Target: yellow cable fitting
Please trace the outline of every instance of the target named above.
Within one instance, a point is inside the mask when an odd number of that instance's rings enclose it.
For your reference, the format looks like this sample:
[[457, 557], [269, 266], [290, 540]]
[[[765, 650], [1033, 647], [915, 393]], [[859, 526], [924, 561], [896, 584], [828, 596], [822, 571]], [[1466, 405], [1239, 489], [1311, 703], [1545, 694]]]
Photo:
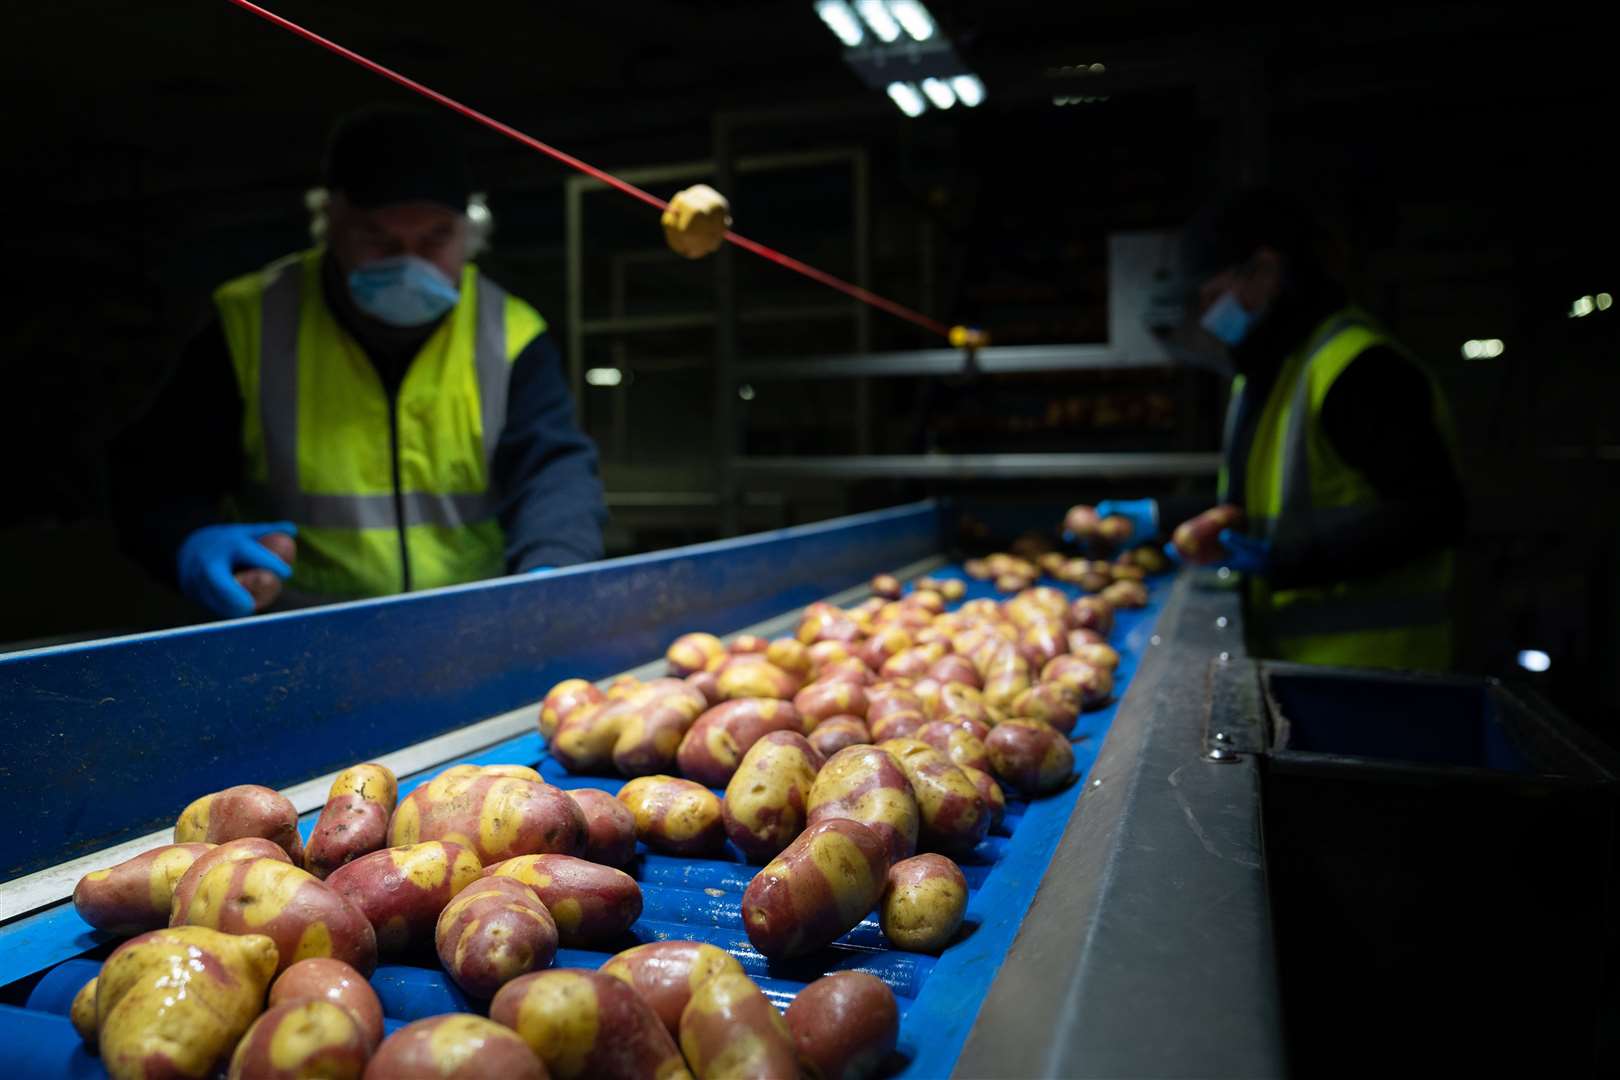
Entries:
[[976, 349], [986, 347], [990, 344], [990, 336], [986, 331], [959, 325], [951, 328], [949, 332], [949, 341], [952, 347], [959, 348]]

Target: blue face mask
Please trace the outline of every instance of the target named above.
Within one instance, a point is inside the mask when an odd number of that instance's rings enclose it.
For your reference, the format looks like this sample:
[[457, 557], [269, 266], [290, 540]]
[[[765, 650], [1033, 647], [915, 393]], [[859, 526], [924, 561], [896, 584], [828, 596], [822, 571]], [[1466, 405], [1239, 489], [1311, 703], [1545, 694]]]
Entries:
[[1256, 315], [1246, 310], [1237, 298], [1234, 291], [1228, 290], [1205, 312], [1200, 320], [1200, 325], [1229, 348], [1236, 347], [1244, 340], [1256, 320]]
[[457, 305], [460, 295], [455, 284], [430, 262], [412, 255], [399, 255], [368, 263], [351, 272], [348, 278], [349, 291], [356, 305], [369, 316], [396, 327], [418, 327], [434, 322]]

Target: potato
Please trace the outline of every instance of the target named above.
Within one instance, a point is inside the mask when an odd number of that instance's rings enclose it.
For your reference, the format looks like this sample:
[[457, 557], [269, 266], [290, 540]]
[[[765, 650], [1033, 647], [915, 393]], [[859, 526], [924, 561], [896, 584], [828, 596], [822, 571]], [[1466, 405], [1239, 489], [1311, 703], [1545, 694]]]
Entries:
[[483, 1017], [463, 1012], [420, 1019], [396, 1031], [382, 1044], [368, 1066], [363, 1080], [549, 1080], [545, 1068], [523, 1040], [508, 1028]]
[[349, 965], [331, 958], [309, 958], [292, 964], [277, 978], [270, 988], [269, 1005], [274, 1006], [306, 1000], [321, 1000], [330, 1002], [350, 1011], [366, 1036], [368, 1050], [374, 1050], [382, 1040], [384, 1032], [383, 1013], [379, 998], [368, 981]]
[[1080, 660], [1109, 672], [1115, 671], [1120, 661], [1120, 655], [1114, 648], [1106, 644], [1079, 643], [1077, 647], [1071, 646], [1070, 653]]
[[623, 786], [617, 797], [634, 816], [637, 839], [655, 850], [673, 854], [717, 854], [723, 846], [724, 833], [720, 800], [706, 788], [694, 782], [665, 775], [635, 778]]
[[833, 682], [848, 682], [867, 687], [876, 681], [876, 676], [863, 660], [856, 656], [852, 655], [823, 666], [817, 681], [822, 683]]
[[81, 1039], [92, 1052], [98, 1049], [98, 1036], [96, 1006], [96, 989], [99, 979], [92, 976], [77, 993], [71, 1002], [69, 1018], [72, 1025]]
[[765, 734], [775, 731], [804, 732], [805, 724], [794, 706], [790, 702], [771, 698], [738, 698], [723, 702], [700, 715], [682, 739], [675, 758], [684, 777], [706, 786], [717, 787], [728, 782], [748, 749]]
[[268, 839], [282, 847], [295, 866], [303, 862], [303, 845], [297, 825], [298, 815], [291, 802], [277, 791], [258, 785], [238, 785], [199, 798], [187, 806], [178, 819], [174, 833], [174, 843], [204, 842], [219, 844], [234, 839], [256, 837]]
[[1088, 709], [1098, 707], [1107, 702], [1112, 694], [1113, 682], [1111, 673], [1106, 669], [1095, 666], [1077, 657], [1066, 656], [1055, 658], [1042, 672], [1044, 682], [1063, 684], [1079, 693], [1082, 707]]
[[698, 632], [685, 634], [677, 638], [667, 649], [665, 656], [670, 676], [681, 678], [706, 670], [713, 658], [726, 655], [728, 650], [718, 637], [707, 633]]
[[1117, 561], [1112, 565], [1111, 572], [1115, 581], [1126, 580], [1140, 582], [1144, 582], [1147, 575], [1143, 568], [1130, 562]]
[[856, 683], [846, 681], [818, 682], [804, 687], [793, 699], [793, 707], [800, 715], [806, 728], [811, 731], [824, 720], [832, 716], [852, 716], [864, 719], [868, 706], [868, 699], [864, 687]]
[[755, 948], [770, 959], [794, 958], [821, 949], [860, 923], [880, 900], [889, 860], [882, 838], [872, 829], [847, 818], [825, 818], [814, 823], [754, 877], [744, 893], [741, 904], [744, 927]]
[[637, 881], [620, 870], [565, 855], [544, 854], [517, 857], [485, 868], [483, 877], [509, 877], [529, 887], [555, 918], [560, 944], [572, 948], [595, 948], [617, 941], [639, 917], [644, 901]]
[[[121, 944], [108, 958], [96, 980], [96, 1023], [101, 1058], [113, 1080], [143, 1080], [183, 1076], [203, 1077], [220, 1065], [261, 1010], [266, 989], [278, 963], [277, 947], [270, 937], [254, 933], [235, 935], [195, 926], [150, 931]], [[304, 871], [266, 861], [302, 875]]]
[[808, 821], [813, 825], [827, 819], [850, 819], [867, 826], [882, 840], [890, 861], [898, 861], [914, 854], [920, 823], [919, 809], [909, 781], [897, 762], [886, 752], [874, 746], [851, 746], [832, 755], [822, 767], [811, 790]]
[[880, 719], [869, 724], [869, 729], [874, 740], [879, 742], [895, 738], [910, 737], [928, 722], [922, 713], [911, 710], [889, 712]]
[[881, 906], [881, 926], [890, 943], [903, 950], [922, 952], [938, 952], [948, 944], [959, 929], [966, 910], [968, 891], [966, 880], [956, 863], [939, 854], [922, 854], [890, 867]]
[[538, 783], [545, 783], [544, 779], [538, 771], [532, 767], [516, 764], [495, 764], [478, 767], [481, 775], [522, 779]]
[[180, 878], [174, 887], [167, 925], [176, 926], [176, 913], [188, 907], [202, 876], [219, 863], [261, 858], [290, 863], [285, 850], [269, 840], [254, 837], [235, 840], [212, 847], [197, 858]]
[[1005, 794], [990, 772], [970, 766], [959, 766], [981, 795], [990, 811], [990, 826], [993, 830], [1000, 825], [1004, 819], [1006, 806]]
[[391, 770], [380, 764], [362, 764], [342, 771], [335, 779], [305, 852], [305, 868], [322, 880], [335, 869], [354, 859], [381, 849], [387, 844], [388, 823], [397, 801], [397, 779]]
[[1105, 636], [1112, 630], [1114, 618], [1112, 604], [1100, 597], [1080, 597], [1069, 607], [1068, 622], [1071, 627], [1089, 629]]
[[771, 1080], [797, 1077], [799, 1070], [793, 1039], [784, 1019], [754, 982], [742, 973], [724, 973], [708, 978], [695, 989], [680, 1021], [680, 1048], [699, 1080]]
[[174, 912], [175, 924], [204, 927], [230, 934], [255, 933], [266, 935], [275, 943], [279, 958], [278, 974], [297, 961], [312, 957], [332, 957], [345, 961], [368, 978], [377, 963], [377, 936], [366, 916], [340, 892], [294, 865], [262, 858], [216, 863], [201, 876], [187, 906]]
[[587, 822], [587, 842], [583, 857], [592, 862], [619, 868], [628, 865], [634, 857], [636, 839], [634, 817], [622, 802], [606, 792], [591, 787], [566, 791], [568, 795], [580, 806]]
[[1081, 692], [1075, 687], [1066, 683], [1054, 681], [1039, 683], [1025, 690], [1012, 704], [1011, 713], [1016, 718], [1041, 721], [1066, 736], [1070, 734], [1078, 720], [1082, 703]]
[[633, 988], [651, 1007], [673, 1037], [678, 1038], [681, 1015], [697, 987], [714, 976], [727, 973], [742, 974], [744, 970], [731, 954], [715, 946], [694, 941], [670, 940], [639, 945], [615, 955], [599, 970], [604, 974], [617, 978]]
[[978, 580], [989, 580], [993, 575], [988, 563], [985, 559], [975, 559], [967, 559], [963, 564], [963, 570], [968, 577]]
[[856, 716], [834, 716], [822, 721], [808, 737], [810, 744], [826, 759], [848, 746], [872, 743], [872, 737], [864, 722]]
[[734, 637], [728, 647], [730, 652], [733, 656], [747, 654], [763, 654], [767, 652], [770, 644], [769, 640], [759, 635], [745, 632]]
[[702, 692], [678, 679], [653, 679], [619, 700], [592, 709], [575, 711], [559, 727], [551, 745], [552, 755], [571, 772], [601, 771], [609, 766], [626, 776], [648, 775], [672, 767], [680, 740], [708, 703]]
[[560, 723], [575, 710], [586, 705], [598, 704], [606, 700], [606, 695], [593, 684], [584, 679], [570, 678], [556, 684], [546, 695], [542, 703], [539, 721], [539, 728], [542, 738], [549, 743]]
[[913, 646], [888, 657], [882, 664], [879, 673], [884, 679], [921, 679], [936, 659], [927, 646], [917, 647]]
[[1062, 530], [1077, 540], [1091, 539], [1096, 535], [1101, 519], [1093, 506], [1082, 504], [1071, 507], [1063, 519]]
[[879, 742], [878, 748], [887, 751], [900, 767], [911, 784], [921, 817], [919, 844], [930, 849], [945, 851], [970, 851], [988, 832], [990, 821], [989, 810], [971, 782], [944, 754], [919, 739], [903, 738]]
[[355, 1016], [335, 1003], [319, 1000], [305, 1000], [274, 1005], [251, 1024], [232, 1056], [227, 1080], [305, 1080], [314, 1076], [326, 1080], [361, 1080], [372, 1048]]
[[902, 594], [902, 586], [900, 582], [895, 576], [888, 574], [880, 574], [873, 577], [869, 583], [869, 587], [874, 595], [891, 600], [899, 599]]
[[1169, 560], [1161, 548], [1151, 545], [1143, 545], [1127, 554], [1132, 563], [1151, 575], [1163, 572], [1170, 568]]
[[899, 712], [922, 713], [922, 699], [909, 689], [892, 685], [867, 687], [868, 706], [864, 718], [870, 727], [889, 714]]
[[929, 703], [923, 712], [929, 720], [966, 720], [983, 725], [989, 725], [990, 715], [980, 691], [968, 685], [960, 683], [947, 683], [942, 687], [937, 699]]
[[1019, 652], [1034, 670], [1038, 670], [1053, 658], [1063, 653], [1067, 645], [1066, 632], [1061, 623], [1050, 622], [1031, 625], [1022, 632], [1018, 645]]
[[961, 684], [976, 690], [982, 688], [982, 678], [967, 657], [952, 653], [940, 658], [931, 665], [926, 674], [943, 685]]
[[[265, 569], [255, 567], [233, 571], [232, 577], [251, 595], [254, 613], [265, 611], [279, 599], [283, 589], [282, 580], [274, 573]], [[258, 543], [290, 565], [296, 560], [296, 543], [289, 535], [279, 532], [271, 532], [258, 537]]]
[[995, 577], [994, 586], [998, 591], [1008, 593], [1015, 593], [1027, 588], [1033, 583], [1035, 577], [1012, 573], [1005, 573]]
[[644, 685], [640, 679], [633, 675], [626, 673], [614, 677], [605, 693], [605, 702], [622, 700], [634, 693]]
[[1145, 607], [1148, 601], [1148, 594], [1145, 586], [1139, 582], [1126, 580], [1115, 582], [1101, 591], [1100, 597], [1117, 609], [1135, 609]]
[[927, 744], [946, 756], [957, 767], [989, 768], [989, 758], [981, 739], [964, 726], [946, 721], [931, 721], [918, 729], [914, 737]]
[[480, 876], [483, 866], [472, 849], [452, 841], [432, 841], [390, 848], [367, 855], [333, 872], [325, 882], [362, 912], [373, 928], [380, 956], [396, 956], [429, 939], [444, 907], [459, 893]]
[[491, 1005], [489, 1018], [516, 1031], [555, 1080], [589, 1077], [598, 1080], [672, 1080], [691, 1077], [672, 1038], [651, 1007], [623, 981], [601, 972], [581, 969], [556, 969], [522, 976], [503, 986]]
[[1130, 519], [1120, 515], [1111, 515], [1101, 519], [1097, 527], [1097, 537], [1106, 544], [1117, 546], [1129, 541], [1134, 531], [1134, 527]]
[[1219, 533], [1225, 529], [1240, 529], [1244, 527], [1245, 516], [1242, 508], [1228, 503], [1210, 509], [1176, 527], [1172, 535], [1172, 541], [1180, 554], [1191, 562], [1205, 564], [1217, 561], [1225, 552], [1219, 541]]
[[798, 1057], [807, 1074], [822, 1080], [866, 1080], [879, 1074], [896, 1045], [899, 1023], [897, 1004], [892, 991], [881, 979], [864, 972], [844, 971], [815, 980], [798, 993], [784, 1016], [794, 1040]]
[[817, 642], [807, 647], [807, 654], [810, 660], [812, 673], [819, 677], [823, 668], [832, 663], [849, 658], [852, 655], [844, 642], [830, 640]]
[[1078, 628], [1069, 631], [1067, 637], [1068, 650], [1071, 655], [1079, 653], [1088, 646], [1102, 644], [1106, 644], [1105, 637], [1093, 630], [1085, 628]]
[[485, 865], [521, 854], [542, 853], [576, 854], [586, 849], [586, 819], [578, 804], [554, 786], [524, 779], [451, 769], [414, 789], [400, 804], [390, 822], [390, 844], [394, 848], [437, 839], [469, 846], [480, 863]]
[[125, 937], [167, 926], [175, 887], [198, 858], [216, 846], [208, 843], [185, 843], [160, 846], [141, 853], [110, 868], [89, 872], [80, 879], [73, 892], [73, 904], [80, 917], [93, 927]]
[[764, 655], [768, 661], [802, 681], [810, 677], [812, 664], [807, 646], [793, 638], [778, 638], [771, 641]]
[[747, 858], [761, 861], [775, 855], [795, 839], [806, 823], [809, 795], [824, 758], [800, 733], [788, 731], [771, 732], [754, 743], [729, 781], [721, 808], [725, 833]]
[[1049, 726], [1038, 721], [1012, 719], [995, 726], [986, 742], [995, 776], [1027, 795], [1042, 794], [1060, 789], [1070, 781], [1074, 761], [1073, 752], [1067, 738]]
[[1007, 660], [998, 661], [998, 665], [987, 672], [985, 687], [982, 697], [985, 708], [993, 719], [1009, 715], [1014, 701], [1031, 685], [1029, 664], [1021, 657], [1014, 657]]
[[818, 603], [808, 606], [795, 633], [797, 640], [809, 646], [828, 641], [847, 643], [855, 641], [860, 635], [859, 627], [852, 617], [830, 604]]
[[437, 921], [434, 933], [435, 948], [445, 970], [460, 988], [473, 998], [490, 999], [502, 986], [521, 975], [549, 967], [559, 946], [559, 931], [553, 915], [530, 887], [513, 877], [483, 878], [464, 889], [446, 906]]
[[780, 668], [761, 655], [745, 653], [735, 655], [717, 671], [717, 687], [722, 699], [749, 698], [774, 698], [789, 702], [802, 686], [803, 680]]

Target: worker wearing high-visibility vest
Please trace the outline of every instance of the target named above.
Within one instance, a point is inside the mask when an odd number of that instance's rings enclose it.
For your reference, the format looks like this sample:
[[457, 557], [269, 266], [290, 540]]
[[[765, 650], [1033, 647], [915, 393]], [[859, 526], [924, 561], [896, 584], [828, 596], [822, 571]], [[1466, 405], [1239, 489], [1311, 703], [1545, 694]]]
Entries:
[[[452, 120], [428, 112], [386, 108], [365, 110], [340, 121], [328, 146], [319, 245], [223, 284], [213, 295], [213, 320], [187, 350], [176, 374], [118, 450], [120, 529], [133, 553], [209, 611], [228, 616], [250, 615], [256, 605], [237, 575], [265, 570], [287, 580], [289, 594], [315, 601], [377, 596], [583, 562], [600, 557], [605, 514], [594, 446], [576, 425], [558, 353], [541, 315], [481, 272], [469, 259], [479, 233], [464, 154]], [[296, 537], [296, 559], [289, 564], [264, 545], [273, 532]]]
[[[1372, 317], [1352, 303], [1324, 269], [1317, 227], [1297, 203], [1275, 191], [1249, 191], [1221, 199], [1200, 213], [1183, 232], [1183, 280], [1191, 284], [1191, 318], [1165, 337], [1174, 354], [1224, 370], [1232, 379], [1216, 502], [1243, 510], [1244, 524], [1223, 530], [1201, 559], [1244, 573], [1246, 635], [1255, 655], [1315, 664], [1444, 670], [1452, 663], [1453, 641], [1450, 594], [1465, 505], [1455, 460], [1453, 430], [1441, 390], [1427, 370]], [[1119, 500], [1097, 504], [1097, 512], [1130, 518], [1135, 540], [1163, 535], [1209, 506], [1208, 496]]]

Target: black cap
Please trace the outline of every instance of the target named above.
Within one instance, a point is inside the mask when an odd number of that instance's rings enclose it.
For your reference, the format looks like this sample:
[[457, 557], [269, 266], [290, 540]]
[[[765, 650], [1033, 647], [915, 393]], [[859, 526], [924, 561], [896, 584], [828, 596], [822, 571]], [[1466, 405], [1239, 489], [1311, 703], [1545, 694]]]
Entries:
[[341, 191], [352, 204], [365, 209], [411, 201], [432, 201], [462, 212], [471, 193], [464, 148], [455, 121], [445, 113], [394, 106], [375, 106], [347, 114], [338, 121], [329, 140], [324, 163], [324, 184], [333, 191]]
[[1260, 247], [1271, 247], [1288, 260], [1296, 271], [1306, 275], [1320, 272], [1323, 264], [1323, 243], [1321, 233], [1310, 211], [1295, 197], [1273, 189], [1256, 188], [1227, 193], [1206, 204], [1188, 223], [1182, 232], [1182, 269], [1188, 280], [1201, 281], [1248, 260]]

